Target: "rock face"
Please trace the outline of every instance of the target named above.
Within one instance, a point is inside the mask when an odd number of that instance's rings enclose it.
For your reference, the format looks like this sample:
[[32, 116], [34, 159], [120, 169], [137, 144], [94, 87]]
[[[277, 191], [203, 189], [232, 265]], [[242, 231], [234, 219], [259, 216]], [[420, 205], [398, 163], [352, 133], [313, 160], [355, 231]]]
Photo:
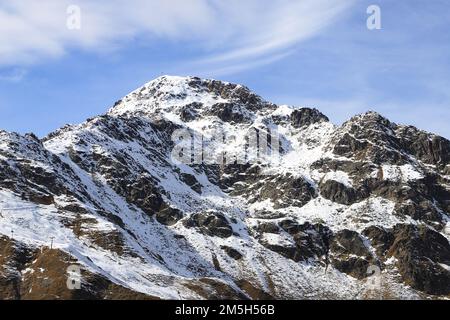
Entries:
[[444, 168], [448, 164], [450, 160], [449, 156], [450, 152], [450, 142], [446, 139], [435, 135], [431, 136], [425, 133], [420, 131], [413, 127], [409, 126], [400, 129], [399, 132], [402, 138], [402, 147], [409, 152], [426, 163], [433, 164], [440, 168]]
[[290, 175], [285, 176], [279, 176], [263, 179], [253, 184], [251, 188], [245, 188], [241, 194], [247, 194], [255, 197], [248, 200], [251, 202], [263, 201], [268, 199], [273, 202], [275, 208], [284, 208], [290, 206], [302, 206], [309, 202], [313, 198], [317, 197], [316, 190], [304, 179], [300, 177], [294, 177]]
[[214, 212], [207, 212], [205, 213], [197, 213], [193, 215], [186, 221], [184, 225], [189, 228], [190, 227], [197, 227], [203, 232], [208, 235], [226, 238], [231, 237], [233, 230], [228, 221], [226, 217], [222, 214]]
[[369, 266], [378, 264], [376, 260], [372, 255], [364, 241], [358, 233], [350, 230], [344, 229], [334, 235], [331, 241], [330, 247], [332, 264], [339, 270], [360, 279], [367, 277]]
[[[92, 118], [81, 124], [66, 126], [41, 139], [32, 134], [22, 135], [0, 131], [0, 299], [338, 299], [378, 297], [415, 299], [450, 298], [450, 141], [410, 126], [397, 125], [373, 111], [358, 115], [337, 127], [316, 109], [279, 106], [266, 101], [244, 86], [215, 80], [163, 76], [148, 83], [117, 102], [106, 114]], [[69, 266], [81, 267], [81, 288], [73, 290], [67, 287]], [[379, 270], [379, 287], [368, 286], [374, 270]], [[189, 154], [181, 162], [175, 150]]]
[[443, 294], [448, 295], [450, 292], [450, 272], [448, 267], [450, 260], [450, 246], [448, 240], [437, 232], [425, 227], [419, 227], [408, 225], [398, 225], [393, 230], [394, 237], [394, 242], [389, 250], [389, 254], [397, 258], [399, 270], [405, 281], [415, 288], [433, 294]]
[[363, 232], [370, 240], [373, 246], [376, 247], [378, 255], [384, 260], [390, 257], [394, 257], [397, 262], [398, 270], [406, 283], [419, 290], [432, 294], [448, 295], [450, 291], [450, 272], [446, 266], [449, 264], [450, 254], [450, 245], [448, 240], [440, 234], [427, 227], [402, 224], [400, 224], [389, 230], [387, 230], [377, 227], [369, 227]]
[[317, 110], [318, 109], [303, 108], [299, 110], [294, 110], [291, 114], [291, 125], [295, 128], [300, 128], [304, 126], [308, 126], [312, 124], [324, 121], [329, 121], [328, 117], [327, 117]]
[[328, 180], [320, 185], [320, 189], [321, 195], [325, 198], [337, 203], [346, 205], [350, 205], [358, 201], [358, 196], [357, 192], [354, 188], [348, 187], [341, 183], [333, 180]]
[[276, 225], [267, 223], [259, 225], [257, 229], [260, 234], [268, 233], [279, 234], [284, 232], [289, 235], [290, 242], [275, 244], [268, 242], [263, 236], [260, 241], [262, 245], [269, 249], [297, 262], [300, 261], [310, 261], [327, 262], [329, 247], [329, 241], [332, 236], [332, 231], [328, 228], [320, 224], [313, 225], [309, 223], [299, 224], [293, 220], [283, 220]]

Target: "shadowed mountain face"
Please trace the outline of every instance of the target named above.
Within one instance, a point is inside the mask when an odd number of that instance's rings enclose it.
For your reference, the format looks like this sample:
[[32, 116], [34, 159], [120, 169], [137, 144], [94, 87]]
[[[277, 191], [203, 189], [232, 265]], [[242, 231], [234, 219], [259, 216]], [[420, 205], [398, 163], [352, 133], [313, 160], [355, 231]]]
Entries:
[[[40, 140], [32, 134], [22, 135], [0, 131], [0, 299], [228, 299], [288, 299], [441, 298], [450, 296], [450, 141], [410, 126], [396, 125], [373, 111], [355, 117], [336, 127], [319, 110], [276, 105], [266, 101], [243, 86], [213, 80], [164, 76], [146, 84], [117, 102], [107, 113], [77, 125], [66, 126]], [[81, 270], [74, 279], [72, 270]]]

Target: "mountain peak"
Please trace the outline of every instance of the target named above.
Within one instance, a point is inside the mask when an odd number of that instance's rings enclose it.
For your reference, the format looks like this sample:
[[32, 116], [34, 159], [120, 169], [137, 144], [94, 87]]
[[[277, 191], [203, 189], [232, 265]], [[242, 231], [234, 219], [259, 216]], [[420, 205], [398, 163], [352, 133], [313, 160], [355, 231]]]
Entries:
[[390, 121], [385, 117], [379, 113], [375, 111], [369, 110], [369, 111], [359, 114], [356, 115], [350, 119], [350, 121], [355, 122], [363, 121], [368, 122], [386, 123], [390, 123]]
[[266, 103], [260, 96], [254, 93], [248, 88], [238, 84], [222, 81], [189, 76], [190, 77], [170, 76], [165, 75], [152, 80], [115, 103], [107, 113], [113, 115], [136, 114], [152, 114], [158, 111], [174, 112], [181, 107], [194, 104], [200, 106], [208, 108], [219, 103], [239, 105], [246, 107], [254, 111]]

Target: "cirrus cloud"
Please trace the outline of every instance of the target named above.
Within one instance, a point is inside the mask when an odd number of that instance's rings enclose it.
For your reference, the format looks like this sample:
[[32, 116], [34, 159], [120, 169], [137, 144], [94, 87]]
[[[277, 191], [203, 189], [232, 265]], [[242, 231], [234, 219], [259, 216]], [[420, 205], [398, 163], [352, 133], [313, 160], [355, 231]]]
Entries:
[[[148, 41], [164, 40], [185, 42], [202, 52], [198, 60], [205, 64], [210, 64], [217, 68], [229, 68], [246, 62], [256, 58], [262, 61], [272, 61], [271, 56], [281, 56], [283, 51], [317, 34], [336, 20], [353, 4], [355, 0], [300, 0], [296, 1], [276, 0], [269, 1], [253, 0], [242, 1], [234, 0], [223, 1], [219, 0], [160, 0], [98, 1], [80, 0], [76, 1], [64, 0], [19, 0], [0, 4], [0, 66], [24, 65], [37, 63], [43, 59], [59, 57], [74, 49], [93, 51], [119, 49], [140, 37]], [[81, 30], [70, 30], [66, 27], [67, 9], [70, 5], [78, 5], [81, 10]]]

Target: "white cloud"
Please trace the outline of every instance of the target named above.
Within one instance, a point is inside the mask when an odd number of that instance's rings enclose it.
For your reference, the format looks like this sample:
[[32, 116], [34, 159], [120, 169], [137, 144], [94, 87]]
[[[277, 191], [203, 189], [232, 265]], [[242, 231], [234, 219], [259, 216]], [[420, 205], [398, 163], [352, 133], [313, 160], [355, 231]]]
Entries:
[[[235, 34], [230, 47], [227, 51], [211, 58], [210, 61], [225, 61], [246, 58], [251, 58], [285, 49], [315, 35], [332, 23], [351, 5], [353, 1], [306, 0], [300, 1], [272, 1], [256, 9], [262, 1], [249, 1], [242, 7], [242, 1], [234, 0], [221, 3], [220, 12], [224, 13], [224, 19], [231, 27], [240, 26], [233, 30]], [[227, 20], [231, 17], [231, 21]]]
[[[355, 0], [299, 0], [295, 1], [277, 0], [268, 1], [256, 0], [133, 0], [124, 1], [118, 0], [101, 1], [83, 0], [18, 0], [5, 3], [0, 2], [0, 66], [22, 65], [36, 63], [45, 58], [59, 57], [74, 48], [86, 50], [107, 50], [119, 48], [135, 38], [142, 37], [148, 42], [160, 38], [174, 41], [187, 42], [205, 53], [200, 59], [204, 63], [208, 63], [217, 68], [229, 68], [257, 58], [261, 61], [271, 61], [270, 55], [279, 56], [283, 51], [317, 34], [341, 15]], [[67, 11], [68, 5], [78, 5], [81, 9], [81, 30], [70, 30], [66, 27]]]

